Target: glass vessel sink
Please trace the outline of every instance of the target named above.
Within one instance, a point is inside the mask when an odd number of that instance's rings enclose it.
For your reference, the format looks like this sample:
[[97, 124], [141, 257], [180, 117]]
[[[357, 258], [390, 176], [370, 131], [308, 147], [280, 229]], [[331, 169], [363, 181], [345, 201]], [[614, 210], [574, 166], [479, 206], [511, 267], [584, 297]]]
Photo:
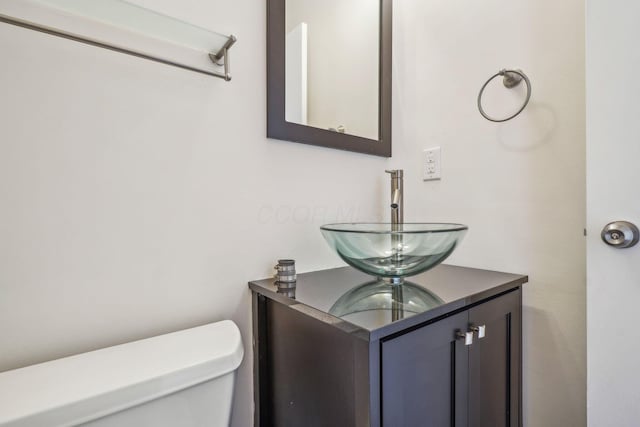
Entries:
[[441, 263], [453, 252], [466, 233], [468, 227], [462, 224], [442, 223], [340, 223], [321, 226], [321, 232], [328, 243], [347, 264], [363, 272], [377, 277], [377, 279], [357, 287], [348, 292], [338, 299], [330, 311], [334, 315], [341, 317], [370, 310], [392, 310], [393, 320], [398, 320], [410, 313], [414, 314], [439, 305], [440, 299], [428, 290], [418, 285], [405, 281], [405, 277], [421, 273]]
[[363, 272], [382, 278], [386, 278], [393, 283], [401, 283], [404, 277], [415, 275], [425, 271], [444, 261], [455, 249], [469, 227], [461, 224], [437, 223], [406, 223], [395, 225], [388, 223], [340, 223], [321, 226], [321, 232], [328, 243], [346, 263]]

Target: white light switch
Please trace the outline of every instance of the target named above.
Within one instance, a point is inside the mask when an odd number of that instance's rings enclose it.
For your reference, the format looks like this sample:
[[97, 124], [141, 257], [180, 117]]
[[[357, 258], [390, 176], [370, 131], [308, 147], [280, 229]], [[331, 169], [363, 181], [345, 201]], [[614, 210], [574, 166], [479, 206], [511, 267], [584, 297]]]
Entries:
[[423, 151], [423, 181], [437, 180], [441, 180], [441, 151], [440, 147], [432, 147], [434, 148], [427, 149]]

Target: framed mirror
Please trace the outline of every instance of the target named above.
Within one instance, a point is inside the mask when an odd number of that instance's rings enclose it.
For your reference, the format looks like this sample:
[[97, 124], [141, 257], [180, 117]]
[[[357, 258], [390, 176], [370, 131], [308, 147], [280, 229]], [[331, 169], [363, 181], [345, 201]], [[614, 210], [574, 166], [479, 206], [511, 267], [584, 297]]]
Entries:
[[392, 0], [267, 0], [267, 137], [381, 156], [391, 157], [391, 132]]

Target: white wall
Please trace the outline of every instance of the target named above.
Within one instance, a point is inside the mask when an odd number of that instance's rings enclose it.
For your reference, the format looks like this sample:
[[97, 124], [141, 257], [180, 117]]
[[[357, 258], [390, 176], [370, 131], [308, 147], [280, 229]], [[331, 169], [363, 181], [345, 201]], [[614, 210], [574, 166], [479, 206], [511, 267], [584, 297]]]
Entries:
[[[0, 24], [2, 98], [0, 102], [0, 307], [0, 371], [87, 350], [229, 317], [241, 326], [247, 351], [240, 373], [233, 425], [251, 425], [251, 340], [248, 280], [268, 276], [276, 258], [295, 257], [300, 272], [339, 265], [316, 229], [321, 223], [336, 220], [381, 219], [386, 210], [388, 179], [383, 168], [405, 168], [406, 220], [443, 220], [469, 223], [471, 230], [452, 263], [530, 274], [525, 297], [525, 421], [527, 426], [584, 426], [584, 190], [583, 9], [579, 0], [475, 3], [405, 0], [395, 3], [394, 116], [394, 156], [392, 160], [265, 139], [265, 2], [261, 0], [222, 2], [147, 0], [170, 14], [240, 37], [233, 49], [232, 83]], [[484, 121], [475, 110], [475, 97], [482, 82], [500, 67], [518, 65], [530, 75], [535, 89], [532, 103], [520, 119], [500, 126]], [[433, 145], [443, 146], [443, 182], [423, 183], [420, 179], [419, 152]]]
[[640, 401], [638, 361], [640, 346], [636, 325], [640, 288], [638, 278], [640, 274], [640, 246], [621, 250], [606, 246], [601, 240], [600, 232], [607, 223], [616, 220], [626, 220], [640, 225], [640, 199], [638, 195], [640, 144], [640, 129], [638, 100], [640, 61], [636, 46], [640, 31], [638, 24], [640, 6], [637, 2], [587, 0], [587, 172], [588, 261], [588, 425], [592, 427], [609, 426], [633, 427], [640, 423]]
[[[584, 8], [582, 0], [556, 1], [551, 0], [519, 1], [490, 0], [478, 2], [403, 0], [394, 3], [394, 165], [405, 167], [405, 220], [456, 221], [469, 224], [470, 231], [450, 263], [528, 274], [531, 282], [524, 287], [524, 417], [526, 427], [585, 426], [585, 248], [583, 229], [585, 225], [584, 68]], [[534, 91], [531, 102], [521, 116], [502, 125], [483, 120], [476, 107], [476, 98], [482, 83], [503, 67], [521, 67], [530, 77]], [[442, 182], [420, 182], [420, 152], [432, 146], [442, 146]], [[522, 99], [523, 93], [494, 86], [487, 89], [486, 109], [496, 114]], [[503, 93], [510, 96], [500, 104], [489, 96]]]
[[229, 82], [21, 29], [0, 23], [0, 129], [0, 371], [225, 318], [236, 320], [243, 332], [246, 354], [239, 376], [234, 426], [249, 427], [252, 417], [250, 299], [246, 281], [270, 276], [277, 258], [295, 257], [299, 272], [341, 265], [321, 237], [318, 226], [334, 220], [373, 220], [384, 212], [380, 202], [387, 194], [386, 159], [266, 139], [265, 39], [265, 1], [257, 0], [226, 2], [187, 1], [163, 3], [164, 11], [221, 32], [236, 34], [239, 40], [232, 50], [233, 81]]

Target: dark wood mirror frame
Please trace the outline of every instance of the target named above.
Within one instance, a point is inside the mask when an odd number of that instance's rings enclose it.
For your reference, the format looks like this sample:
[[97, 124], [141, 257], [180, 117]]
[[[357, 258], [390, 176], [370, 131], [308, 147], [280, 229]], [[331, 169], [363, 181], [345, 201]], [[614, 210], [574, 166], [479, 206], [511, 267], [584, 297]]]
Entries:
[[346, 134], [285, 121], [285, 6], [286, 0], [267, 0], [267, 137], [277, 139], [333, 148], [391, 158], [391, 85], [392, 63], [392, 0], [380, 0], [379, 97], [378, 119], [379, 139], [375, 140], [353, 135]]

